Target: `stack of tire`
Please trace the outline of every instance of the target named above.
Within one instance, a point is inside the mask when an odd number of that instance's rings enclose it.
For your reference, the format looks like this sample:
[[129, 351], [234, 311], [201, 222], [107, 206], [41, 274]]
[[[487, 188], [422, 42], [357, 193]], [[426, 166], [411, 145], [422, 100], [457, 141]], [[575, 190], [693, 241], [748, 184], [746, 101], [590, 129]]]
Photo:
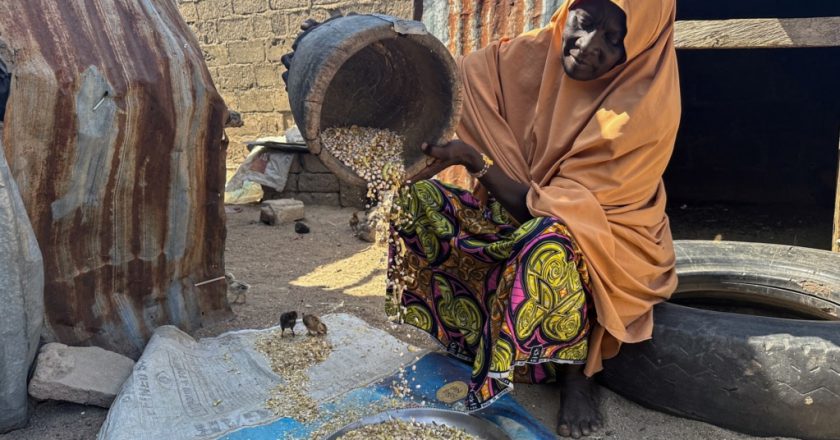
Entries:
[[623, 347], [618, 357], [607, 362], [600, 379], [606, 386], [630, 399], [648, 407], [754, 435], [795, 437], [805, 439], [840, 439], [840, 255], [821, 250], [757, 243], [678, 241], [676, 245], [679, 286], [671, 301], [656, 306], [654, 335], [651, 341]]

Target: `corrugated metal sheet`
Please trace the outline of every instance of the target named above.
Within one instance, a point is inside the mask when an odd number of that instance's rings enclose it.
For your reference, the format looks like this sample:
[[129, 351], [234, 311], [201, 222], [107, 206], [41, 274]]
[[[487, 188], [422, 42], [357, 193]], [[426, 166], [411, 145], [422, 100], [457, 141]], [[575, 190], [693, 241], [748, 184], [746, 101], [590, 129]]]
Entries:
[[9, 164], [19, 186], [44, 257], [47, 339], [72, 344], [93, 344], [137, 358], [154, 328], [169, 323], [190, 331], [205, 319], [229, 313], [224, 281], [197, 287], [193, 284], [223, 275], [224, 229], [223, 187], [225, 150], [221, 142], [226, 107], [214, 87], [198, 44], [180, 15], [174, 0], [5, 0], [0, 3], [0, 56], [14, 76], [5, 120], [4, 143]]
[[549, 22], [553, 12], [563, 4], [562, 0], [423, 0], [422, 20], [430, 31], [448, 46], [451, 52], [456, 55], [462, 55], [485, 46], [490, 42], [505, 37], [513, 37], [523, 32], [544, 26]]

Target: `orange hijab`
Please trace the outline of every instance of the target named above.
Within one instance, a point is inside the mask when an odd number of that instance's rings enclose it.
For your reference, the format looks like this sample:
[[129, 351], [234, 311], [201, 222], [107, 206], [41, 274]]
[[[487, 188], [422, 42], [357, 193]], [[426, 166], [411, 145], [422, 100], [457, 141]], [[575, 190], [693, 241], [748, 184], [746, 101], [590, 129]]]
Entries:
[[668, 298], [676, 287], [675, 260], [670, 228], [664, 211], [666, 199], [662, 176], [672, 152], [680, 118], [680, 101], [677, 65], [673, 39], [676, 0], [611, 0], [627, 14], [626, 61], [595, 80], [581, 82], [566, 76], [562, 66], [562, 31], [571, 6], [579, 0], [569, 0], [553, 17], [550, 25], [511, 40], [494, 43], [461, 59], [460, 68], [465, 87], [464, 111], [457, 136], [489, 155], [501, 169], [516, 180], [531, 185], [526, 201], [533, 216], [556, 216], [570, 228], [584, 254], [590, 269], [598, 323], [592, 334], [586, 374], [591, 375], [602, 369], [602, 359], [616, 355], [622, 342], [635, 343], [652, 337], [652, 306]]

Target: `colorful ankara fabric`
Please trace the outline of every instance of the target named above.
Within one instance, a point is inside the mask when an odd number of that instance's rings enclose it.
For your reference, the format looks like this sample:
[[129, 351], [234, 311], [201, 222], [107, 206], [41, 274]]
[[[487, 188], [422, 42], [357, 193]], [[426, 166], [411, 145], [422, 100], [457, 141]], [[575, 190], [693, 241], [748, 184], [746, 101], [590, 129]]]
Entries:
[[[416, 183], [397, 201], [413, 221], [397, 228], [404, 254], [401, 266], [389, 268], [398, 271], [410, 282], [400, 301], [405, 322], [429, 333], [453, 355], [472, 363], [473, 369], [467, 404], [471, 411], [487, 406], [511, 388], [513, 380], [540, 383], [553, 380], [555, 363], [584, 364], [588, 355], [588, 339], [593, 309], [590, 299], [589, 275], [580, 250], [566, 227], [555, 218], [541, 217], [516, 226], [502, 207], [492, 199], [484, 206], [469, 192], [431, 180]], [[391, 252], [398, 252], [393, 243]]]

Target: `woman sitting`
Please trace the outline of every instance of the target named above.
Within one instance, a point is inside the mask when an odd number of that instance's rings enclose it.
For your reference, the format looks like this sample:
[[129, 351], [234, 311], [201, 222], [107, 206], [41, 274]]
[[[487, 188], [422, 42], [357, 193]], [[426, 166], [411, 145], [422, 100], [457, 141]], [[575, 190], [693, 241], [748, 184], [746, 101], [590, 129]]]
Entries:
[[675, 258], [665, 204], [662, 176], [672, 152], [680, 118], [679, 80], [673, 39], [675, 0], [568, 0], [547, 27], [469, 54], [459, 62], [465, 90], [465, 105], [457, 140], [441, 146], [424, 146], [425, 153], [447, 165], [463, 165], [480, 184], [472, 192], [431, 179], [415, 183], [399, 201], [411, 221], [397, 227], [406, 256], [390, 270], [404, 272], [410, 283], [401, 298], [405, 322], [430, 333], [452, 354], [474, 365], [467, 405], [472, 411], [487, 406], [518, 382], [560, 382], [561, 408], [557, 427], [559, 435], [577, 437], [597, 431], [602, 423], [592, 381], [587, 379], [602, 369], [602, 360], [617, 355], [621, 343], [636, 343], [652, 337], [652, 307], [670, 296], [676, 285]]

